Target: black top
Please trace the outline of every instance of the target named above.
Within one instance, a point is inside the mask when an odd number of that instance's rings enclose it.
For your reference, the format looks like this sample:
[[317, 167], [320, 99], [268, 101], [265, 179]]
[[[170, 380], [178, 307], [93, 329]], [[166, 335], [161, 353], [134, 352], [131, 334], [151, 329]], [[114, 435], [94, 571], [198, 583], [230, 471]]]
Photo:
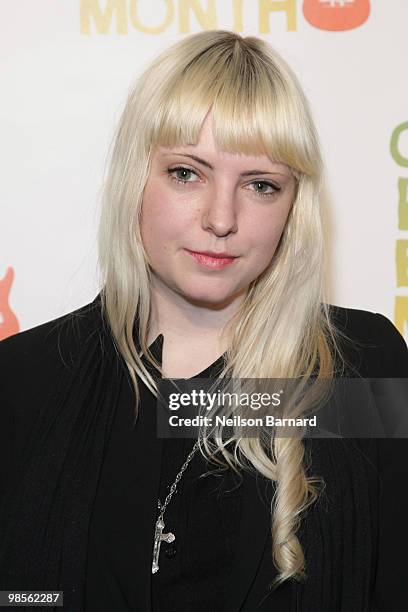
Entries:
[[[165, 532], [170, 531], [177, 536], [173, 544], [162, 542], [159, 560], [159, 571], [152, 576], [152, 612], [171, 612], [185, 610], [197, 612], [225, 610], [225, 580], [233, 563], [233, 548], [239, 525], [241, 489], [236, 475], [232, 472], [222, 474], [197, 451], [189, 464], [165, 513]], [[140, 588], [137, 566], [138, 531], [137, 518], [140, 511], [143, 492], [138, 485], [138, 471], [150, 469], [146, 460], [139, 455], [144, 441], [156, 437], [156, 400], [151, 392], [139, 381], [144, 387], [137, 426], [133, 427], [133, 407], [129, 399], [129, 384], [123, 385], [91, 518], [89, 535], [86, 586], [86, 612], [121, 612], [138, 610], [138, 592]], [[163, 503], [171, 485], [195, 443], [194, 439], [163, 439], [158, 441], [162, 446], [159, 498]], [[222, 363], [219, 359], [193, 378], [214, 376]], [[160, 363], [163, 338], [161, 334], [149, 348]]]
[[[64, 608], [72, 612], [84, 612], [86, 594], [90, 606], [97, 595], [91, 585], [95, 579], [111, 610], [150, 612], [160, 604], [164, 610], [197, 610], [200, 603], [209, 610], [216, 610], [218, 594], [206, 592], [205, 581], [210, 580], [212, 590], [222, 584], [226, 612], [304, 611], [309, 612], [399, 612], [408, 608], [408, 591], [405, 587], [408, 532], [404, 527], [408, 510], [408, 490], [404, 485], [408, 475], [408, 447], [405, 439], [339, 440], [305, 440], [306, 449], [312, 459], [309, 473], [323, 476], [327, 484], [325, 493], [304, 518], [299, 536], [308, 564], [308, 580], [303, 586], [290, 581], [269, 595], [267, 586], [276, 573], [270, 554], [270, 492], [263, 481], [243, 473], [242, 490], [236, 489], [232, 498], [218, 503], [212, 494], [214, 474], [196, 481], [206, 466], [200, 465], [201, 455], [196, 455], [182, 479], [179, 493], [172, 499], [165, 516], [166, 528], [174, 530], [176, 555], [161, 553], [159, 573], [151, 575], [151, 560], [158, 496], [163, 501], [166, 486], [172, 481], [188, 451], [181, 440], [161, 441], [146, 435], [154, 430], [154, 412], [142, 409], [151, 406], [150, 393], [142, 383], [140, 421], [132, 431], [133, 393], [123, 364], [117, 356], [101, 313], [99, 295], [92, 303], [66, 316], [0, 342], [1, 389], [0, 394], [0, 589], [64, 590]], [[403, 338], [383, 315], [331, 306], [331, 315], [352, 340], [340, 344], [348, 363], [358, 375], [368, 377], [408, 377], [408, 352]], [[191, 532], [200, 533], [201, 547], [195, 545]], [[186, 604], [187, 597], [198, 597], [199, 603]], [[208, 520], [208, 540], [203, 532]]]

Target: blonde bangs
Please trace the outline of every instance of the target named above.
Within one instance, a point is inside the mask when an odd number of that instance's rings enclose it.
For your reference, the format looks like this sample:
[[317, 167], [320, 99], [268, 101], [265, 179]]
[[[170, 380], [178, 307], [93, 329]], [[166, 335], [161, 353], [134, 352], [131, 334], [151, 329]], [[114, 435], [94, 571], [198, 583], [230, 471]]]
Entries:
[[307, 130], [310, 120], [305, 114], [303, 105], [296, 104], [300, 92], [292, 92], [290, 81], [285, 82], [275, 64], [278, 58], [271, 58], [270, 65], [260, 61], [250, 45], [238, 39], [234, 46], [222, 44], [212, 46], [196, 56], [180, 71], [175, 71], [168, 77], [165, 87], [158, 88], [156, 101], [151, 100], [150, 109], [156, 116], [149, 136], [152, 147], [161, 146], [170, 148], [198, 144], [201, 127], [207, 115], [211, 110], [214, 140], [219, 151], [257, 156], [266, 154], [271, 160], [288, 165], [297, 179], [301, 173], [310, 177], [319, 176], [321, 168], [315, 155], [316, 146], [310, 147], [310, 134]]

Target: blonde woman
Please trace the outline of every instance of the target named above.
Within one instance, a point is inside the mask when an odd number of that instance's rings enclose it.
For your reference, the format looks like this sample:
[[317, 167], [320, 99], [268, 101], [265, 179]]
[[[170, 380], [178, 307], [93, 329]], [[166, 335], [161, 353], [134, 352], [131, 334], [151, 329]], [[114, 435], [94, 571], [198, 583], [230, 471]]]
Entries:
[[159, 55], [140, 77], [129, 96], [114, 138], [105, 184], [99, 235], [102, 290], [92, 303], [72, 313], [3, 341], [0, 345], [1, 370], [1, 478], [2, 496], [0, 573], [2, 590], [63, 591], [64, 609], [73, 612], [170, 612], [339, 611], [356, 612], [408, 610], [404, 584], [407, 538], [402, 521], [408, 511], [406, 483], [407, 447], [404, 440], [236, 437], [226, 445], [210, 439], [161, 439], [156, 433], [156, 398], [159, 378], [288, 378], [318, 380], [339, 377], [407, 377], [408, 357], [405, 342], [393, 325], [383, 315], [328, 305], [323, 279], [325, 230], [322, 219], [323, 162], [308, 104], [294, 73], [266, 41], [225, 31], [209, 31], [186, 37]]

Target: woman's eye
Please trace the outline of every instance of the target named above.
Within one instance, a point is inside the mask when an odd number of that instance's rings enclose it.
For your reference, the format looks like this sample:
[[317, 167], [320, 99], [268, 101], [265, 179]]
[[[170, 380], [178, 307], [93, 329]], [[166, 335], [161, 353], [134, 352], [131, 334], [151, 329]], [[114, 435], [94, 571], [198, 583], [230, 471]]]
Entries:
[[[254, 181], [248, 185], [256, 188], [250, 190], [254, 192], [257, 196], [264, 197], [272, 197], [281, 191], [281, 187], [267, 181]], [[188, 180], [193, 176], [198, 177], [198, 174], [193, 170], [189, 168], [181, 166], [172, 168], [168, 168], [167, 172], [170, 178], [181, 184], [185, 184], [189, 182], [197, 182], [194, 180]]]
[[188, 179], [191, 174], [197, 176], [197, 173], [192, 170], [188, 168], [183, 167], [179, 166], [181, 167], [169, 168], [167, 171], [169, 176], [174, 180], [180, 183], [195, 182]]
[[[268, 197], [272, 196], [282, 190], [279, 186], [266, 181], [254, 181], [249, 185], [256, 186], [254, 190], [256, 194], [262, 197]], [[257, 189], [260, 188], [260, 190]]]

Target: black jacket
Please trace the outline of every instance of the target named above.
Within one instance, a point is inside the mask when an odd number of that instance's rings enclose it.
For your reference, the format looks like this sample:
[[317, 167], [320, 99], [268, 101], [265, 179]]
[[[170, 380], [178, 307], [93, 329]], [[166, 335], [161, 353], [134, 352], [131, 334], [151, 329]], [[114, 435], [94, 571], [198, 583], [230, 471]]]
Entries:
[[[85, 575], [90, 517], [121, 391], [128, 382], [125, 368], [112, 348], [109, 334], [101, 317], [99, 295], [92, 303], [75, 312], [0, 342], [0, 432], [1, 438], [0, 477], [1, 511], [0, 589], [64, 590], [64, 609], [74, 612], [84, 611]], [[245, 612], [281, 610], [305, 611], [390, 612], [408, 609], [408, 601], [404, 581], [407, 576], [405, 557], [408, 541], [404, 526], [408, 508], [407, 478], [408, 472], [408, 445], [405, 439], [310, 439], [305, 442], [313, 458], [313, 472], [325, 478], [327, 486], [324, 497], [309, 512], [298, 533], [307, 558], [309, 581], [304, 585], [287, 583], [268, 596], [267, 587], [276, 572], [270, 556], [270, 512], [260, 492], [259, 481], [244, 473], [240, 528], [231, 575], [225, 586], [228, 604], [225, 612]], [[362, 377], [408, 377], [408, 354], [404, 339], [383, 315], [332, 306], [330, 310], [336, 323], [353, 341], [341, 347], [349, 365]], [[161, 440], [149, 439], [139, 451], [149, 467], [138, 474], [138, 485], [143, 492], [143, 503], [135, 520], [139, 529], [136, 584], [133, 588], [133, 610], [151, 612], [151, 555], [162, 450]], [[143, 396], [150, 392], [141, 384]]]

